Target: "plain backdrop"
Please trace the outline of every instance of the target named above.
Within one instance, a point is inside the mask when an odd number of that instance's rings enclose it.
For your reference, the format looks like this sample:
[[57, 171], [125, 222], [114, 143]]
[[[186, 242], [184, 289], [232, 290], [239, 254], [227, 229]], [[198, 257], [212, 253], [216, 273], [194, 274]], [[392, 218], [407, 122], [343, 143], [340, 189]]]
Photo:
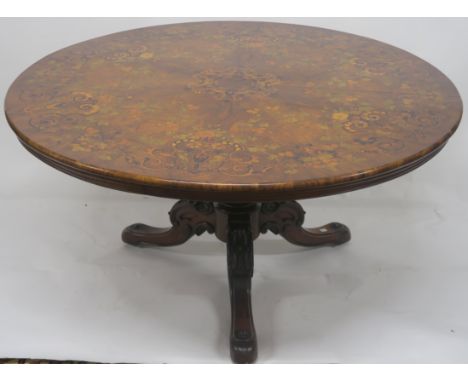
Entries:
[[[65, 175], [38, 161], [21, 147], [2, 115], [0, 130], [0, 357], [71, 359], [106, 362], [162, 363], [229, 363], [228, 337], [230, 314], [224, 245], [209, 234], [197, 237], [182, 246], [170, 248], [135, 248], [122, 244], [119, 233], [125, 226], [136, 221], [161, 226], [169, 225], [167, 213], [175, 200], [141, 196], [98, 187]], [[306, 223], [311, 226], [339, 220], [352, 228], [352, 242], [336, 248], [305, 249], [294, 246], [269, 233], [255, 241], [255, 272], [253, 282], [253, 311], [258, 335], [259, 363], [468, 363], [468, 224], [467, 137], [466, 123], [463, 119], [458, 131], [439, 155], [417, 170], [398, 179], [360, 191], [301, 202], [307, 211]], [[463, 99], [468, 99], [468, 19], [452, 19], [258, 18], [254, 20], [277, 21], [326, 27], [374, 38], [410, 51], [441, 69], [457, 86]], [[143, 26], [198, 20], [165, 18], [113, 19], [0, 19], [0, 93], [3, 98], [10, 84], [20, 72], [43, 56], [68, 45], [105, 34]]]

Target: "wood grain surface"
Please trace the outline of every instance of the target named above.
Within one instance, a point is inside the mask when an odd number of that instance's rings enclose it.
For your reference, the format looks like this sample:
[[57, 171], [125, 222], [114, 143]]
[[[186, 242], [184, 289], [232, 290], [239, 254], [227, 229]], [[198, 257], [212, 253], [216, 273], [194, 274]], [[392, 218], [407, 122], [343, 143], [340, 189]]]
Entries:
[[428, 63], [407, 52], [374, 40], [330, 30], [289, 24], [254, 22], [197, 22], [151, 27], [113, 34], [74, 45], [47, 56], [23, 72], [10, 87], [5, 102], [6, 119], [26, 148], [50, 165], [79, 178], [111, 188], [154, 195], [194, 200], [245, 201], [288, 200], [326, 195], [364, 187], [394, 178], [419, 166], [438, 152], [457, 128], [462, 114], [462, 103], [456, 88], [445, 75]]

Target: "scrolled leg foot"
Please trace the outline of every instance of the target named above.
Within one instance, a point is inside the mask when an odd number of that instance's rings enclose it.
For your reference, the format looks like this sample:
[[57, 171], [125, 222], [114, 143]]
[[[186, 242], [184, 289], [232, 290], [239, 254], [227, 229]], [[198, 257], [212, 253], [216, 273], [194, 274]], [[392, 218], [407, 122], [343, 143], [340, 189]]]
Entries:
[[125, 228], [122, 233], [122, 239], [125, 243], [137, 246], [151, 245], [166, 246], [178, 245], [187, 241], [193, 234], [189, 227], [183, 226], [164, 228], [159, 228], [150, 226], [140, 223], [135, 223]]
[[140, 223], [133, 224], [125, 228], [122, 233], [122, 240], [127, 243], [133, 245], [147, 245], [170, 246], [182, 244], [194, 235], [200, 235], [205, 232], [213, 233], [215, 229], [215, 216], [213, 204], [208, 202], [196, 202], [183, 200], [176, 203], [169, 213], [172, 227], [166, 228], [161, 228], [153, 227]]
[[293, 244], [301, 246], [334, 246], [342, 244], [350, 240], [351, 236], [350, 231], [344, 224], [334, 222], [323, 226], [315, 228], [307, 228], [288, 226], [281, 234], [286, 240]]
[[303, 246], [333, 246], [345, 243], [350, 240], [351, 236], [349, 228], [343, 224], [335, 222], [330, 223], [320, 227], [312, 228], [302, 228], [305, 212], [298, 202], [292, 201], [285, 202], [263, 203], [260, 212], [260, 231], [265, 234], [268, 230], [276, 234], [280, 234], [285, 239], [293, 244]]

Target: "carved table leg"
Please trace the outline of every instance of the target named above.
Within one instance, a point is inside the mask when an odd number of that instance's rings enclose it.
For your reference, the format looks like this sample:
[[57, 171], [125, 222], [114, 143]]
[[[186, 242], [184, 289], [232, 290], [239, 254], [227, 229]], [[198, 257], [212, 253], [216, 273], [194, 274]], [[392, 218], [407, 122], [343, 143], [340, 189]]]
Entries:
[[278, 202], [262, 203], [260, 211], [260, 232], [265, 233], [269, 230], [275, 234], [279, 234], [288, 241], [294, 244], [304, 246], [320, 246], [324, 245], [335, 246], [349, 241], [351, 237], [350, 230], [343, 224], [334, 222], [317, 228], [302, 228], [305, 212], [298, 202], [294, 201], [287, 202]]
[[252, 232], [250, 222], [250, 215], [247, 211], [246, 213], [229, 215], [228, 220], [227, 255], [231, 310], [230, 351], [233, 362], [238, 363], [250, 363], [255, 362], [257, 355], [257, 345], [256, 334], [253, 320], [251, 302], [251, 279], [253, 275], [253, 243]]
[[251, 281], [253, 274], [253, 242], [260, 233], [265, 233], [269, 230], [274, 233], [282, 235], [285, 239], [294, 244], [305, 246], [338, 245], [350, 240], [350, 231], [345, 225], [338, 223], [330, 223], [321, 227], [309, 229], [302, 227], [305, 213], [301, 206], [295, 201], [259, 203], [220, 203], [185, 201], [178, 201], [169, 212], [172, 228], [157, 228], [141, 224], [134, 224], [126, 228], [122, 233], [123, 241], [132, 245], [151, 244], [166, 246], [182, 244], [195, 234], [200, 236], [203, 232], [216, 233], [217, 238], [227, 243], [227, 257], [231, 310], [230, 351], [234, 363], [254, 363], [257, 356], [257, 343], [251, 304]]
[[215, 221], [215, 216], [213, 203], [207, 202], [195, 202], [182, 200], [175, 204], [169, 213], [172, 227], [168, 228], [158, 228], [139, 223], [128, 226], [122, 233], [122, 240], [127, 243], [132, 245], [151, 244], [162, 246], [169, 246], [182, 244], [195, 234], [200, 235], [206, 231], [210, 233], [214, 233]]

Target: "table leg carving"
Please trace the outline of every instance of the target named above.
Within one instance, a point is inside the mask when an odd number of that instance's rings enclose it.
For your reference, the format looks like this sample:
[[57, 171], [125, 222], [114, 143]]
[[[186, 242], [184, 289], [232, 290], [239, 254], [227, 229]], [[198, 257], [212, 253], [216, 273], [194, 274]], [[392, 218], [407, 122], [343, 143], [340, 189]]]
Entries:
[[257, 345], [256, 334], [253, 320], [251, 302], [251, 279], [253, 275], [253, 240], [251, 231], [249, 214], [242, 215], [230, 216], [228, 221], [229, 229], [227, 241], [227, 255], [231, 310], [230, 351], [233, 362], [238, 363], [251, 363], [255, 361], [257, 357]]
[[181, 200], [174, 205], [169, 213], [172, 228], [158, 228], [139, 223], [133, 224], [125, 228], [122, 234], [122, 240], [127, 243], [133, 245], [152, 244], [162, 246], [170, 246], [182, 244], [194, 235], [200, 235], [205, 232], [213, 233], [215, 229], [215, 216], [213, 203], [209, 202], [200, 202]]
[[321, 246], [326, 245], [333, 246], [341, 244], [349, 241], [351, 237], [350, 230], [344, 224], [333, 222], [320, 227], [312, 228], [303, 228], [304, 218], [305, 212], [299, 203], [295, 201], [288, 201], [286, 202], [274, 202], [262, 203], [260, 210], [260, 232], [265, 233], [269, 230], [275, 234], [279, 234], [288, 241], [294, 244], [302, 246]]
[[321, 227], [308, 229], [302, 227], [305, 213], [300, 204], [294, 201], [255, 203], [223, 203], [201, 202], [183, 200], [176, 203], [169, 213], [172, 227], [168, 228], [157, 228], [141, 224], [134, 224], [126, 228], [121, 235], [124, 242], [135, 245], [152, 244], [163, 246], [182, 244], [194, 235], [200, 235], [205, 232], [215, 233], [219, 240], [227, 243], [227, 262], [231, 310], [230, 353], [234, 363], [254, 363], [257, 357], [257, 341], [252, 312], [251, 295], [251, 285], [254, 263], [253, 242], [259, 234], [269, 231], [282, 236], [291, 243], [304, 246], [337, 245], [350, 240], [350, 231], [345, 225], [338, 223], [330, 223]]

